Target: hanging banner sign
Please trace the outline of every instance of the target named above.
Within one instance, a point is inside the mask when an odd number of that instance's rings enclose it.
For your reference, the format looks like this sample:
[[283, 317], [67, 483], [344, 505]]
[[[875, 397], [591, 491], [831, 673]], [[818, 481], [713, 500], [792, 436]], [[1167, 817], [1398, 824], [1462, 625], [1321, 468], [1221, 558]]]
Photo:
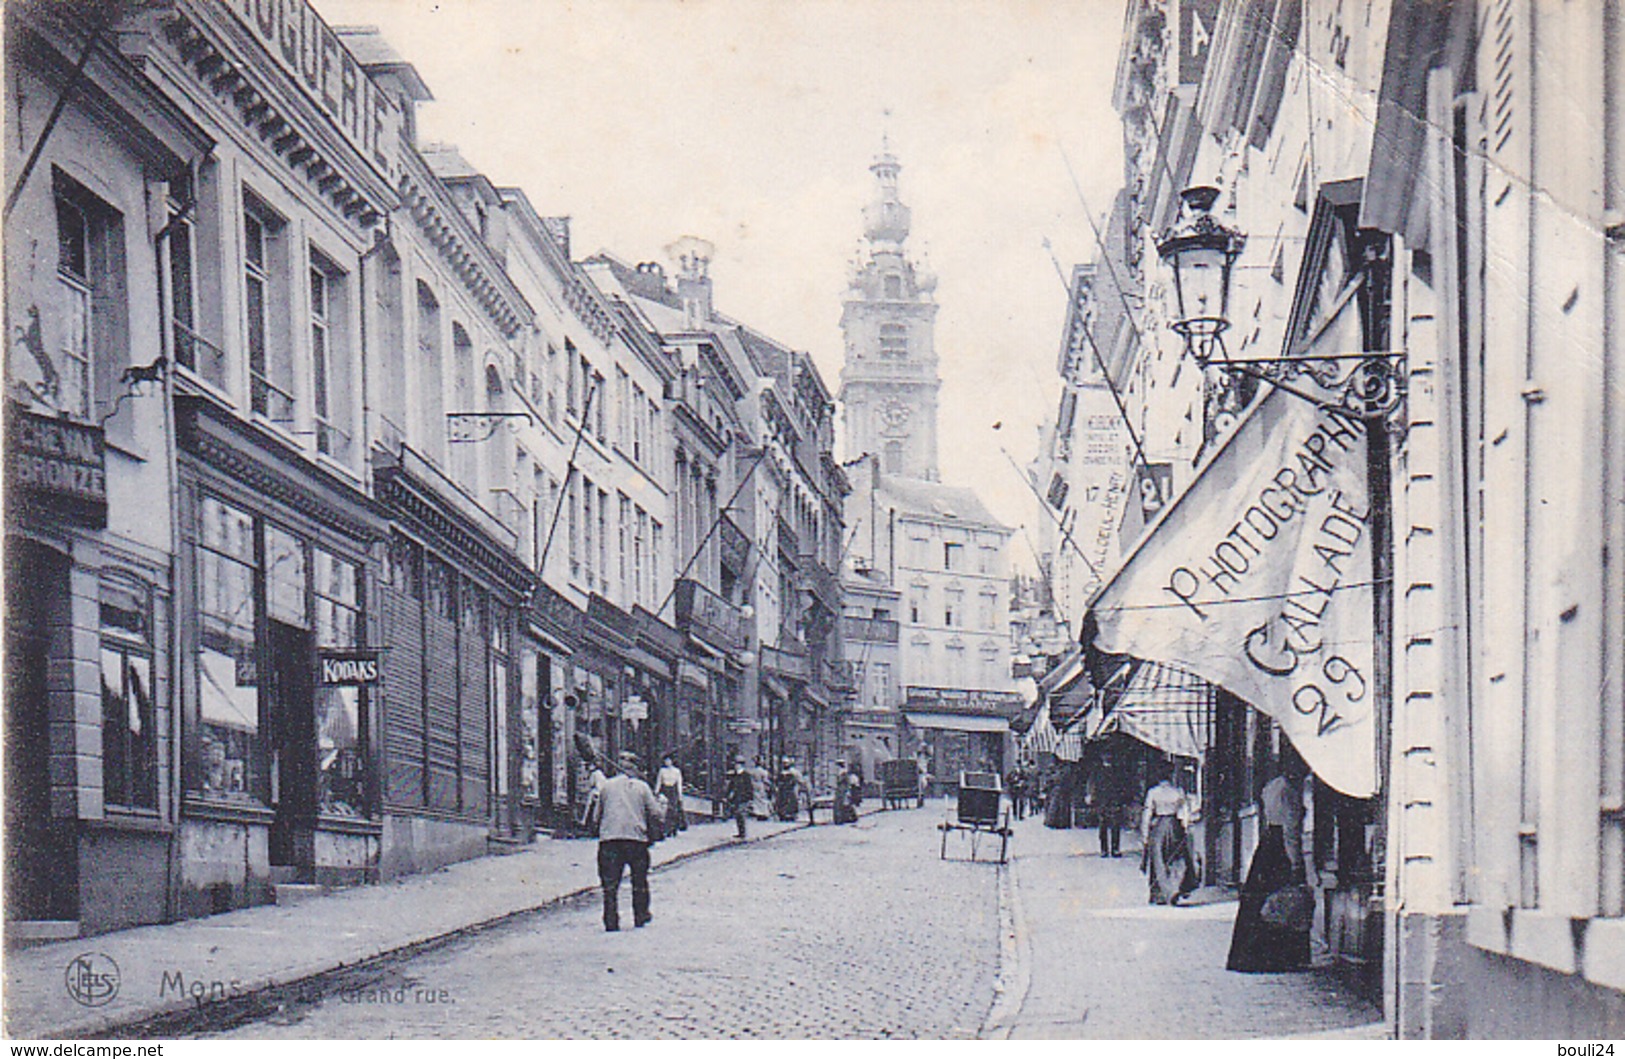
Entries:
[[1350, 796], [1367, 797], [1376, 792], [1371, 534], [1365, 428], [1360, 419], [1276, 390], [1256, 405], [1194, 482], [1168, 509], [1093, 604], [1100, 649], [1180, 667], [1230, 691], [1277, 721], [1313, 770], [1330, 786]]
[[335, 649], [322, 651], [318, 659], [317, 684], [323, 686], [342, 686], [369, 687], [377, 685], [381, 681], [382, 661], [378, 650], [360, 649]]

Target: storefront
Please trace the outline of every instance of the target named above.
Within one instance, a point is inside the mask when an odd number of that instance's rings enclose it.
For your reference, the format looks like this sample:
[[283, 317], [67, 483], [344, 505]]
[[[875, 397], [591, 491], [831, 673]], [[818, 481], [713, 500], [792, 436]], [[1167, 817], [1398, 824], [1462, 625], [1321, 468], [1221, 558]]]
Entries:
[[541, 583], [533, 594], [521, 625], [520, 650], [520, 713], [517, 750], [518, 784], [527, 838], [543, 828], [567, 828], [571, 817], [571, 776], [570, 771], [573, 703], [568, 693], [574, 655], [580, 642], [585, 615], [559, 592]]
[[178, 399], [181, 554], [177, 581], [182, 781], [180, 915], [198, 915], [265, 901], [278, 881], [341, 885], [377, 879], [381, 861], [379, 689], [391, 658], [378, 648], [377, 591], [388, 524], [381, 511], [353, 485], [306, 462], [277, 439], [202, 398]]
[[[1251, 404], [1180, 496], [1169, 502], [1091, 604], [1086, 633], [1096, 649], [1169, 665], [1209, 681], [1252, 709], [1240, 711], [1215, 697], [1207, 744], [1214, 748], [1204, 782], [1233, 809], [1227, 836], [1208, 835], [1208, 848], [1227, 879], [1244, 878], [1257, 833], [1250, 807], [1281, 765], [1288, 743], [1314, 772], [1314, 839], [1327, 943], [1373, 997], [1381, 987], [1383, 812], [1391, 706], [1391, 568], [1386, 428], [1383, 416], [1299, 389], [1317, 384], [1307, 372], [1291, 389], [1273, 388]], [[1386, 347], [1385, 244], [1380, 236], [1356, 229], [1360, 185], [1354, 181], [1321, 189], [1288, 333], [1289, 347], [1307, 359]], [[1363, 270], [1347, 271], [1338, 263], [1365, 262]]]
[[1020, 693], [909, 686], [904, 713], [906, 753], [911, 756], [923, 748], [927, 755], [929, 772], [942, 785], [955, 786], [962, 771], [995, 771], [1002, 777], [1013, 763], [1014, 741], [1009, 721], [1024, 706]]
[[643, 756], [647, 770], [646, 778], [653, 782], [663, 756], [671, 753], [675, 759], [682, 742], [679, 730], [676, 679], [677, 667], [685, 652], [686, 642], [680, 633], [643, 608], [634, 606], [636, 689], [635, 693], [641, 701], [628, 710], [623, 704], [623, 718], [633, 725], [636, 747]]
[[729, 751], [739, 746], [754, 733], [742, 711], [740, 688], [744, 672], [741, 660], [748, 642], [741, 610], [697, 582], [685, 579], [678, 583], [675, 596], [676, 628], [685, 636], [685, 651], [677, 666], [676, 697], [676, 749], [687, 789], [716, 803], [722, 799]]
[[379, 500], [393, 521], [383, 598], [384, 634], [391, 650], [384, 682], [384, 748], [387, 764], [384, 875], [425, 870], [485, 853], [489, 841], [522, 838], [526, 829], [518, 755], [522, 686], [516, 653], [518, 604], [528, 588], [530, 575], [514, 554], [512, 533], [459, 491], [428, 461], [404, 445], [395, 453], [378, 455], [375, 474]]

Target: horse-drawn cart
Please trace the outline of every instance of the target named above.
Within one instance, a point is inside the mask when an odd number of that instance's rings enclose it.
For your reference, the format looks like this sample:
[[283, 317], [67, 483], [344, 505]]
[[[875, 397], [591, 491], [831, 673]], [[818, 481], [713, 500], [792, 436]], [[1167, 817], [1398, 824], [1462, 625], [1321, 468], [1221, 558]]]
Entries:
[[982, 838], [997, 836], [999, 840], [998, 864], [1007, 863], [1009, 839], [1012, 833], [1009, 810], [1003, 807], [1001, 782], [997, 772], [961, 772], [959, 780], [957, 802], [953, 813], [938, 826], [942, 834], [940, 858], [947, 859], [949, 836], [956, 833], [968, 840], [971, 860], [975, 861]]

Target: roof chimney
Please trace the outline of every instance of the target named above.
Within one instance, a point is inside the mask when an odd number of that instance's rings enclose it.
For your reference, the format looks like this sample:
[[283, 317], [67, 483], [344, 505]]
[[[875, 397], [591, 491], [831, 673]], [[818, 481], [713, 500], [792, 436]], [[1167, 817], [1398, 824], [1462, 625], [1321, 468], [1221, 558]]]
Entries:
[[708, 271], [715, 248], [710, 242], [693, 236], [684, 236], [665, 248], [669, 258], [675, 266], [678, 275], [677, 292], [682, 303], [687, 330], [702, 330], [712, 317], [712, 289]]

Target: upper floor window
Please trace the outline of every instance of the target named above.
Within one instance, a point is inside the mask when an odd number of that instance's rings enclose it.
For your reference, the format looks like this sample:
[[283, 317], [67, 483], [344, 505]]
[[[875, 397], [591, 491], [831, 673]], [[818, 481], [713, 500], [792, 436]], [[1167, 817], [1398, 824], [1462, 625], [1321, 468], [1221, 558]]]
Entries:
[[128, 343], [122, 296], [124, 290], [121, 215], [59, 171], [55, 183], [55, 209], [58, 241], [56, 318], [38, 319], [38, 308], [30, 307], [30, 323], [16, 328], [24, 335], [15, 346], [31, 355], [21, 360], [13, 353], [12, 378], [28, 395], [58, 412], [89, 419], [100, 394], [106, 395], [127, 365]]
[[544, 412], [549, 422], [557, 423], [559, 411], [556, 387], [556, 379], [558, 354], [555, 346], [550, 341], [546, 347], [546, 355], [541, 367], [546, 379], [533, 376], [532, 389], [532, 397], [534, 402], [541, 406], [545, 400]]
[[249, 363], [251, 409], [277, 422], [291, 422], [294, 416], [294, 399], [292, 391], [292, 352], [283, 330], [287, 316], [276, 308], [287, 303], [286, 274], [281, 265], [285, 228], [284, 221], [254, 196], [245, 192], [243, 209], [244, 227], [243, 267], [245, 344]]
[[59, 193], [56, 200], [58, 235], [58, 274], [63, 310], [58, 408], [88, 418], [91, 387], [92, 337], [94, 284], [91, 266], [91, 224], [82, 205]]
[[350, 454], [349, 407], [350, 403], [349, 364], [343, 349], [343, 317], [345, 298], [344, 275], [325, 257], [312, 253], [309, 273], [312, 399], [317, 447], [320, 453], [346, 460]]
[[[210, 383], [222, 387], [226, 386], [225, 360], [221, 350], [202, 338], [197, 329], [197, 277], [195, 271], [195, 229], [190, 217], [190, 207], [184, 202], [172, 199], [167, 203], [169, 218], [163, 249], [171, 355], [176, 363], [197, 373]], [[192, 194], [186, 193], [182, 196], [189, 200]]]
[[896, 300], [901, 299], [903, 295], [902, 280], [900, 276], [894, 274], [885, 276], [884, 283], [884, 294], [887, 299]]
[[879, 335], [879, 351], [882, 356], [906, 357], [908, 353], [908, 330], [906, 324], [893, 322], [880, 324]]
[[964, 548], [962, 544], [954, 542], [945, 542], [943, 546], [944, 563], [943, 570], [954, 571], [962, 569]]
[[902, 442], [898, 440], [889, 440], [884, 443], [883, 456], [883, 468], [887, 473], [898, 474], [903, 471], [903, 455], [904, 447]]

